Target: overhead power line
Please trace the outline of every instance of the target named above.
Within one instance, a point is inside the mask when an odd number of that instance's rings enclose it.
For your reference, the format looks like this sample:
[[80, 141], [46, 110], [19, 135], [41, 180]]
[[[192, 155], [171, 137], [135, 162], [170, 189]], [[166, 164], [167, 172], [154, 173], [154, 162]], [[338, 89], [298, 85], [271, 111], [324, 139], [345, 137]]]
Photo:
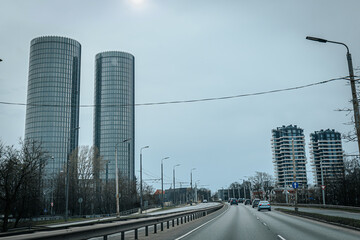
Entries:
[[[199, 102], [214, 101], [232, 99], [246, 97], [262, 95], [276, 93], [301, 89], [315, 86], [320, 85], [339, 80], [351, 80], [347, 77], [340, 77], [318, 82], [300, 86], [281, 89], [251, 93], [243, 94], [228, 96], [208, 98], [197, 99], [187, 100], [167, 101], [161, 102], [139, 103], [133, 106], [142, 106], [163, 105], [173, 104], [192, 103]], [[51, 104], [43, 104], [45, 103], [38, 104], [34, 104], [18, 103], [12, 102], [0, 101], [0, 104], [5, 105], [29, 106], [53, 107], [70, 107], [73, 105]], [[129, 107], [134, 105], [125, 104], [102, 104], [101, 107]], [[95, 107], [95, 104], [87, 104], [79, 106], [82, 108], [86, 108]]]

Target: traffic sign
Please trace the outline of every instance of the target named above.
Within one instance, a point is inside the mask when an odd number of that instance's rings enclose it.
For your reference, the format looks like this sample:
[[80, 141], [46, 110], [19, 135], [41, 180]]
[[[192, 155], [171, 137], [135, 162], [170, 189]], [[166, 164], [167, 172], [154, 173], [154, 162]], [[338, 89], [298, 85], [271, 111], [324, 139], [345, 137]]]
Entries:
[[321, 185], [322, 190], [325, 190], [326, 186], [327, 185]]
[[296, 189], [298, 188], [298, 183], [297, 182], [293, 182], [292, 185], [293, 188]]

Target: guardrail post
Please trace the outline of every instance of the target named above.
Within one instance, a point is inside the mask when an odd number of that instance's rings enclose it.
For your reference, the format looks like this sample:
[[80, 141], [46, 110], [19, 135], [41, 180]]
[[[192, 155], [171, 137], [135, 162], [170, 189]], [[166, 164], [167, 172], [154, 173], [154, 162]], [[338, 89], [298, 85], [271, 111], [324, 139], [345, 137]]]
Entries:
[[184, 221], [186, 224], [187, 220], [187, 216], [184, 217]]
[[163, 231], [163, 222], [161, 222], [161, 231]]
[[137, 227], [134, 231], [135, 235], [135, 239], [137, 240], [138, 238], [138, 230]]
[[177, 218], [177, 225], [179, 225], [179, 218]]
[[108, 239], [106, 234], [105, 236], [104, 234], [103, 239], [106, 240]]
[[183, 224], [183, 217], [181, 217], [181, 224]]
[[146, 226], [145, 229], [145, 236], [148, 236], [148, 226]]
[[172, 227], [175, 227], [175, 219], [173, 219], [172, 222]]
[[168, 220], [167, 223], [167, 229], [169, 229], [169, 225], [170, 225]]
[[157, 233], [157, 224], [154, 224], [154, 234]]
[[125, 232], [123, 230], [121, 233], [121, 240], [125, 240]]

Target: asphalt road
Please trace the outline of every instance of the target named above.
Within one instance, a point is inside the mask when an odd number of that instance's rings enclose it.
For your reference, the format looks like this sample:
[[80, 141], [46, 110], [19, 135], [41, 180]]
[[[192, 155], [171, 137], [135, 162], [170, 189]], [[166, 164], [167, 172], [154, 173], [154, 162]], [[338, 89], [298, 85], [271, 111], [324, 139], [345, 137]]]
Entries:
[[353, 230], [323, 223], [290, 215], [285, 214], [275, 211], [270, 212], [266, 210], [259, 212], [251, 207], [240, 204], [240, 205], [227, 206], [229, 207], [219, 215], [197, 227], [198, 229], [185, 232], [180, 236], [169, 235], [168, 239], [187, 240], [220, 240], [225, 239], [229, 240], [234, 239], [250, 239], [257, 240], [261, 239], [302, 240], [304, 239], [309, 240], [345, 240], [360, 239], [360, 232]]

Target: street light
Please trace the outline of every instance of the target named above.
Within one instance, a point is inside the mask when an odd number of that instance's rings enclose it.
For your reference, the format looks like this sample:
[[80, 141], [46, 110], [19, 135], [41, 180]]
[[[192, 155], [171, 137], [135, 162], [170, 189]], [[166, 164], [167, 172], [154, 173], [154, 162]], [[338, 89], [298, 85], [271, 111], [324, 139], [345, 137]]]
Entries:
[[190, 175], [191, 179], [190, 178], [191, 182], [190, 180], [191, 184], [191, 202], [192, 200], [191, 204], [191, 206], [193, 201], [194, 203], [194, 197], [192, 185], [192, 171], [195, 170], [196, 170], [196, 168], [192, 168], [191, 171]]
[[142, 187], [142, 150], [150, 147], [148, 146], [144, 146], [146, 147], [142, 147], [140, 150], [140, 213], [142, 213], [143, 205]]
[[306, 39], [308, 40], [315, 41], [323, 43], [327, 43], [327, 42], [341, 45], [345, 46], [347, 50], [347, 55], [346, 53], [347, 59], [349, 73], [352, 95], [352, 99], [354, 114], [355, 126], [358, 143], [358, 149], [360, 153], [360, 122], [359, 109], [359, 105], [357, 97], [355, 82], [353, 69], [352, 58], [348, 47], [346, 44], [339, 42], [331, 41], [324, 39], [315, 37], [307, 36]]
[[174, 185], [173, 194], [173, 201], [175, 205], [175, 168], [178, 166], [180, 166], [180, 164], [177, 164], [173, 166], [173, 187]]
[[52, 188], [51, 203], [51, 216], [53, 216], [53, 212], [54, 200], [54, 164], [55, 166], [54, 156], [51, 157], [52, 161], [53, 168], [52, 175]]
[[[119, 185], [118, 176], [118, 164], [117, 151], [117, 147], [119, 143], [117, 143], [115, 147], [115, 179], [116, 195], [116, 209], [118, 218], [120, 216], [119, 205], [119, 188], [118, 183]], [[124, 140], [120, 143], [124, 143], [129, 141], [133, 139], [131, 138], [129, 138]]]
[[324, 186], [325, 188], [324, 184], [323, 171], [323, 164], [321, 160], [320, 164], [321, 170], [321, 181], [322, 187], [321, 185], [322, 191], [323, 204], [325, 207], [325, 191]]
[[161, 191], [162, 197], [162, 208], [164, 208], [164, 197], [163, 182], [163, 160], [169, 159], [169, 157], [164, 157], [166, 158], [162, 158], [161, 161], [161, 185], [162, 193]]
[[[66, 183], [65, 190], [66, 201], [65, 206], [65, 220], [67, 223], [68, 217], [68, 210], [69, 194], [69, 160], [70, 156], [68, 154], [67, 158], [66, 169], [66, 180], [65, 185]], [[80, 127], [76, 127], [71, 130], [77, 131], [76, 130], [80, 129]], [[71, 145], [71, 136], [69, 139], [69, 145]], [[71, 132], [70, 133], [71, 135]]]

